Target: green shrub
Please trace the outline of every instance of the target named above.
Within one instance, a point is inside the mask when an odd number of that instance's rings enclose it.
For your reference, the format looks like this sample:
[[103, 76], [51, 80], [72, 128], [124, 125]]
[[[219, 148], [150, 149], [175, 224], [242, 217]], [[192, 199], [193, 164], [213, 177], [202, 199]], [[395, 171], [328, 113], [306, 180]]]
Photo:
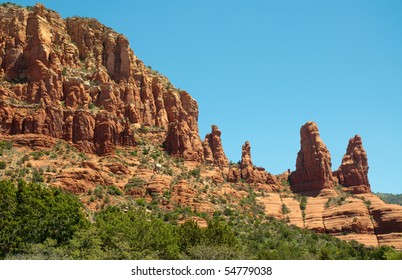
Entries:
[[282, 209], [282, 214], [287, 214], [291, 212], [289, 208], [284, 204], [282, 204], [282, 208], [281, 211]]
[[307, 197], [303, 196], [302, 195], [300, 202], [300, 209], [303, 211], [305, 211], [307, 203]]
[[144, 207], [147, 205], [145, 204], [147, 204], [145, 199], [144, 198], [140, 198], [136, 200], [137, 205]]
[[128, 190], [132, 188], [143, 188], [147, 183], [146, 181], [142, 179], [137, 177], [134, 177], [128, 180], [130, 181], [125, 185], [124, 189], [127, 190]]
[[17, 164], [20, 165], [24, 164], [25, 162], [29, 160], [29, 155], [25, 154], [22, 158], [17, 161]]
[[41, 169], [34, 168], [32, 174], [32, 182], [36, 183], [40, 182], [44, 182], [44, 179], [42, 175], [43, 174], [43, 170]]
[[202, 168], [198, 167], [194, 169], [189, 172], [189, 176], [191, 176], [195, 178], [199, 178], [200, 177], [201, 169]]
[[34, 160], [38, 160], [45, 154], [41, 151], [33, 151], [35, 152], [31, 152], [30, 154], [33, 158]]
[[0, 150], [5, 149], [3, 150], [8, 150], [12, 149], [13, 145], [13, 142], [11, 141], [0, 141]]
[[0, 170], [4, 170], [6, 167], [6, 162], [4, 161], [0, 161]]
[[113, 185], [111, 185], [107, 187], [107, 193], [111, 195], [123, 195], [123, 192], [117, 187]]
[[102, 199], [103, 197], [104, 191], [104, 187], [100, 185], [98, 185], [94, 190], [94, 194], [97, 198]]
[[47, 188], [35, 183], [27, 183], [20, 181], [17, 188], [13, 183], [7, 181], [0, 181], [0, 257], [3, 258], [9, 253], [17, 254], [23, 252], [29, 243], [42, 243], [49, 239], [53, 239], [59, 245], [66, 244], [73, 236], [76, 231], [86, 225], [86, 221], [82, 213], [80, 204], [77, 198], [71, 195], [64, 193], [58, 189]]

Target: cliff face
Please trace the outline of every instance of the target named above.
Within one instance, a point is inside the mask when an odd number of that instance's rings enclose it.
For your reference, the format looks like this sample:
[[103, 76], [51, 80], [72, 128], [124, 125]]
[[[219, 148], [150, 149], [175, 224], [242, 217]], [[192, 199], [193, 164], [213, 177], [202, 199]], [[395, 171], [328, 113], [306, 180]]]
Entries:
[[331, 156], [326, 146], [321, 139], [319, 134], [318, 127], [314, 122], [309, 122], [302, 126], [300, 131], [301, 141], [300, 140], [301, 148], [298, 153], [296, 163], [296, 170], [292, 172], [289, 179], [290, 181], [292, 190], [296, 192], [303, 192], [320, 191], [323, 189], [329, 189], [333, 188], [333, 179], [331, 167]]
[[350, 139], [347, 148], [346, 153], [343, 157], [342, 162], [338, 170], [334, 172], [334, 176], [338, 178], [339, 183], [343, 186], [347, 187], [348, 191], [356, 194], [359, 193], [370, 193], [371, 190], [368, 178], [368, 160], [366, 152], [363, 147], [361, 136], [357, 135]]
[[[198, 133], [198, 105], [187, 92], [176, 90], [166, 78], [148, 68], [133, 53], [126, 38], [103, 25], [94, 19], [72, 18], [64, 20], [55, 12], [49, 10], [37, 4], [31, 11], [15, 6], [8, 8], [1, 7], [0, 48], [1, 79], [5, 80], [0, 88], [0, 115], [1, 133], [14, 135], [30, 133], [50, 136], [72, 142], [80, 149], [86, 152], [95, 152], [100, 155], [111, 152], [116, 145], [133, 145], [131, 124], [140, 124], [159, 127], [169, 131], [166, 143], [167, 151], [191, 160], [203, 160], [202, 143]], [[183, 144], [177, 152], [175, 140], [171, 135], [175, 135]]]

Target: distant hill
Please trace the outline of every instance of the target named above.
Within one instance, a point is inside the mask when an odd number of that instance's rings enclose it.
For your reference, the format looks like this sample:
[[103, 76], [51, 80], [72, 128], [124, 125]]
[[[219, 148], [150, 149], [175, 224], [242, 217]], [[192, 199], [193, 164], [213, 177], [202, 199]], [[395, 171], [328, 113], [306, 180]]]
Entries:
[[402, 205], [402, 194], [398, 194], [380, 193], [375, 193], [375, 195], [376, 195], [382, 199], [385, 202], [389, 204], [395, 204]]

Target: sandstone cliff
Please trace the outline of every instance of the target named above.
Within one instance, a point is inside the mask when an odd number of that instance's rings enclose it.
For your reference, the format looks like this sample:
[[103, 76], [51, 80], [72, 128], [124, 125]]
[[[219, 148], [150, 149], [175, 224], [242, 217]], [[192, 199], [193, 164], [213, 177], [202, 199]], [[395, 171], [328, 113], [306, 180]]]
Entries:
[[0, 77], [2, 81], [0, 89], [0, 117], [1, 133], [14, 135], [27, 133], [40, 134], [62, 139], [74, 143], [76, 147], [86, 152], [102, 154], [111, 153], [116, 145], [134, 145], [131, 124], [141, 124], [147, 126], [156, 126], [169, 131], [166, 143], [167, 152], [193, 160], [203, 161], [203, 152], [202, 143], [198, 133], [198, 105], [187, 92], [175, 89], [166, 78], [147, 67], [133, 53], [126, 38], [93, 19], [75, 17], [64, 20], [55, 12], [47, 9], [38, 3], [31, 11], [17, 6], [0, 7]]

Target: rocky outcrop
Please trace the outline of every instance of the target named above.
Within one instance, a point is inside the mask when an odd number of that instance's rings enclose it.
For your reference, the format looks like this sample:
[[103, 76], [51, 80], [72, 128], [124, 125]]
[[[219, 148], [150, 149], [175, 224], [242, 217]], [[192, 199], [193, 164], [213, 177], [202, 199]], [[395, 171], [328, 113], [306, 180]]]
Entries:
[[367, 155], [363, 147], [361, 137], [357, 135], [350, 139], [347, 148], [346, 153], [343, 157], [342, 162], [338, 170], [334, 172], [334, 176], [338, 177], [339, 184], [347, 188], [347, 190], [355, 194], [360, 193], [370, 193], [371, 190], [368, 178], [368, 162]]
[[109, 179], [103, 176], [100, 172], [90, 168], [67, 168], [55, 177], [56, 182], [52, 184], [57, 187], [60, 187], [65, 190], [75, 194], [79, 194], [86, 193], [90, 189], [94, 189], [98, 185], [111, 185], [113, 182]]
[[204, 155], [205, 162], [208, 164], [212, 164], [212, 163], [222, 167], [228, 165], [228, 160], [224, 152], [222, 145], [221, 137], [221, 132], [217, 126], [212, 124], [211, 129], [212, 127], [212, 132], [206, 135], [203, 143]]
[[369, 211], [364, 203], [361, 199], [349, 197], [350, 198], [346, 198], [344, 204], [334, 207], [326, 208], [323, 212], [323, 219], [326, 231], [326, 233], [337, 234], [355, 233], [364, 234], [374, 234], [374, 228], [373, 224], [371, 220]]
[[200, 161], [200, 162], [204, 160], [204, 152], [201, 140], [199, 136], [198, 127], [198, 109], [197, 102], [185, 91], [180, 91], [175, 94], [170, 95], [165, 97], [165, 102], [168, 118], [174, 120], [169, 125], [166, 139], [163, 144], [164, 149], [171, 155], [175, 157], [180, 157], [187, 160]]
[[240, 165], [233, 167], [229, 168], [227, 178], [229, 182], [237, 182], [243, 180], [248, 183], [274, 184], [276, 183], [276, 179], [270, 173], [266, 172], [264, 168], [260, 167], [255, 167], [252, 162], [251, 157], [251, 149], [250, 144], [247, 140], [242, 147], [242, 156], [241, 160]]
[[321, 139], [319, 133], [317, 125], [313, 122], [308, 122], [302, 126], [300, 131], [301, 141], [301, 148], [297, 155], [296, 170], [292, 172], [289, 178], [292, 190], [296, 192], [314, 192], [329, 188], [333, 188], [333, 179], [331, 167], [331, 156], [326, 146]]
[[0, 6], [0, 78], [6, 80], [0, 84], [0, 133], [14, 135], [27, 133], [44, 135], [72, 142], [80, 150], [101, 155], [111, 153], [116, 145], [134, 145], [132, 125], [156, 126], [169, 131], [166, 143], [167, 151], [173, 155], [199, 161], [203, 160], [203, 148], [198, 132], [198, 105], [186, 91], [179, 91], [172, 86], [167, 78], [147, 67], [134, 54], [129, 45], [128, 39], [93, 19], [75, 17], [64, 20], [56, 13], [39, 4], [29, 10], [12, 4]]

